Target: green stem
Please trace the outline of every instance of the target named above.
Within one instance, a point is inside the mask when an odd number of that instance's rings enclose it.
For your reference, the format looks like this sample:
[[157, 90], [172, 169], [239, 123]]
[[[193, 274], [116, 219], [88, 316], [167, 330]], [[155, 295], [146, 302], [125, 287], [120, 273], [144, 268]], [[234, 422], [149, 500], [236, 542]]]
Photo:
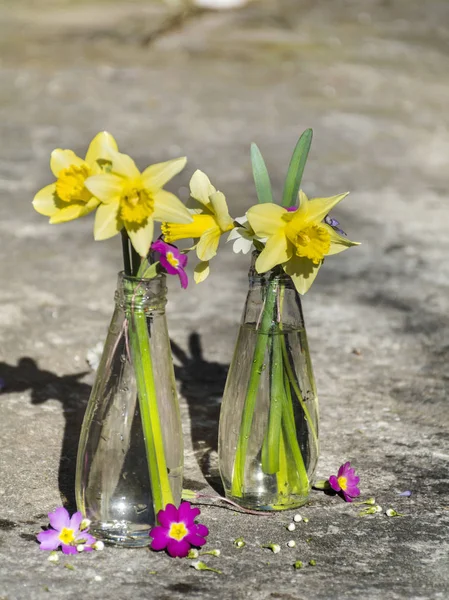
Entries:
[[285, 340], [283, 335], [282, 338], [282, 351], [284, 359], [284, 364], [289, 381], [297, 397], [303, 411], [306, 420], [310, 429], [316, 447], [318, 447], [318, 438], [314, 422], [311, 417], [308, 409], [304, 400], [300, 389], [297, 383], [296, 378], [291, 366], [289, 359]]
[[285, 392], [283, 378], [283, 368], [281, 344], [279, 331], [274, 334], [271, 338], [272, 353], [271, 354], [272, 359], [271, 364], [271, 380], [270, 407], [267, 434], [265, 438], [262, 450], [262, 468], [265, 474], [276, 474], [279, 470], [279, 458], [280, 446], [281, 424], [283, 404], [283, 399]]
[[133, 307], [130, 317], [129, 337], [132, 359], [135, 372], [142, 425], [144, 434], [147, 459], [155, 513], [164, 508], [169, 503], [174, 503], [167, 470], [162, 432], [158, 408], [150, 345], [148, 337], [147, 319], [145, 313], [137, 308]]
[[309, 481], [307, 471], [297, 439], [296, 431], [296, 427], [293, 414], [291, 410], [291, 405], [289, 406], [286, 400], [283, 407], [282, 421], [283, 425], [284, 439], [287, 449], [291, 451], [295, 463], [300, 485], [300, 494], [307, 495], [309, 490]]
[[234, 468], [232, 480], [231, 492], [234, 497], [241, 497], [243, 493], [243, 486], [246, 457], [249, 440], [259, 387], [260, 378], [263, 371], [265, 357], [269, 334], [272, 325], [274, 309], [276, 305], [277, 287], [277, 282], [272, 280], [268, 284], [265, 301], [259, 331], [257, 337], [246, 397], [242, 415], [238, 441], [234, 464]]

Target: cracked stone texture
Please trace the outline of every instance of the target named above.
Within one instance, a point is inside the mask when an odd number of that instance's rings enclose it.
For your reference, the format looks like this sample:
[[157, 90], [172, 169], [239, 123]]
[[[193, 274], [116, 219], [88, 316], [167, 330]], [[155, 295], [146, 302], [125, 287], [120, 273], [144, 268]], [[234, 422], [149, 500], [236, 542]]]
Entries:
[[[0, 507], [0, 599], [93, 598], [241, 598], [293, 600], [324, 599], [446, 599], [449, 595], [448, 405], [449, 263], [447, 176], [449, 165], [449, 51], [449, 3], [442, 0], [333, 0], [265, 0], [228, 12], [193, 11], [187, 6], [156, 1], [0, 1], [0, 374], [7, 386], [1, 394]], [[73, 496], [74, 458], [81, 419], [94, 377], [85, 362], [86, 352], [104, 337], [112, 309], [116, 273], [120, 268], [120, 241], [93, 243], [91, 218], [53, 227], [30, 207], [34, 192], [51, 181], [47, 158], [58, 145], [82, 153], [94, 133], [107, 128], [141, 166], [186, 153], [190, 165], [170, 186], [185, 199], [190, 175], [200, 166], [227, 196], [236, 217], [255, 201], [249, 157], [249, 143], [257, 141], [270, 168], [275, 193], [279, 195], [288, 160], [299, 132], [313, 126], [315, 139], [303, 186], [310, 195], [329, 195], [350, 189], [352, 195], [334, 213], [351, 237], [364, 245], [327, 260], [304, 304], [321, 406], [321, 454], [317, 476], [328, 477], [344, 460], [351, 460], [359, 471], [364, 498], [373, 495], [384, 508], [393, 507], [407, 516], [394, 519], [381, 514], [359, 519], [357, 507], [315, 491], [301, 514], [310, 518], [291, 534], [284, 529], [292, 515], [247, 516], [216, 506], [204, 507], [202, 518], [211, 530], [208, 547], [222, 549], [221, 558], [204, 557], [224, 575], [194, 571], [188, 562], [141, 550], [110, 549], [92, 556], [82, 555], [51, 565], [32, 540], [47, 522], [46, 513]], [[217, 481], [216, 434], [220, 398], [246, 292], [247, 259], [234, 256], [228, 246], [214, 261], [210, 280], [183, 293], [172, 280], [168, 310], [171, 335], [178, 347], [177, 360], [186, 446], [186, 487], [206, 489]], [[259, 546], [268, 541], [279, 541], [283, 549], [277, 556]], [[242, 535], [248, 545], [239, 551], [231, 542]], [[307, 565], [298, 572], [291, 565], [299, 558]], [[284, 545], [293, 537], [298, 543], [293, 551]], [[411, 499], [397, 496], [403, 490], [412, 490]]]

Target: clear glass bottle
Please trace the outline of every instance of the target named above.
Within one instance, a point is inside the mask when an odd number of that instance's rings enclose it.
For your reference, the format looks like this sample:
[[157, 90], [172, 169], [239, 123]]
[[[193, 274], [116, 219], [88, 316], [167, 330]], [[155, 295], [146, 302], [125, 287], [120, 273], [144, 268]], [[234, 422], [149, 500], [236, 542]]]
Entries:
[[149, 545], [149, 530], [155, 523], [155, 513], [169, 502], [179, 505], [182, 490], [183, 454], [182, 429], [170, 345], [165, 316], [166, 293], [165, 274], [152, 279], [137, 279], [120, 273], [115, 297], [116, 305], [97, 374], [83, 422], [78, 451], [76, 481], [76, 494], [78, 509], [91, 521], [90, 532], [96, 537], [122, 546], [135, 547]]
[[316, 467], [319, 453], [318, 432], [318, 402], [300, 300], [291, 278], [279, 267], [260, 276], [254, 269], [255, 253], [249, 275], [249, 288], [239, 334], [227, 379], [220, 415], [218, 452], [220, 472], [227, 497], [247, 508], [265, 510], [281, 510], [298, 507], [307, 501]]

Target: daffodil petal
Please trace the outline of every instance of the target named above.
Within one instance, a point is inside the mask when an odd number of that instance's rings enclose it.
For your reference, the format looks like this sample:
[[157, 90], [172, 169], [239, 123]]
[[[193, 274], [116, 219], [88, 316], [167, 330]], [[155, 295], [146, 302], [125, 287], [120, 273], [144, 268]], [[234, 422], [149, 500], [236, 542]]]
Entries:
[[99, 175], [94, 175], [86, 179], [84, 183], [85, 187], [97, 198], [103, 203], [117, 202], [122, 194], [123, 188], [123, 180], [118, 176], [110, 174], [97, 174]]
[[316, 198], [308, 200], [307, 205], [307, 210], [305, 215], [300, 215], [301, 211], [298, 211], [298, 215], [295, 214], [294, 221], [296, 217], [303, 219], [305, 224], [316, 223], [321, 222], [324, 218], [332, 209], [335, 206], [347, 196], [349, 192], [346, 193], [326, 198]]
[[192, 215], [182, 202], [173, 194], [165, 190], [160, 189], [153, 194], [154, 202], [154, 209], [153, 218], [157, 221], [163, 222], [164, 221], [174, 223], [190, 223], [194, 221]]
[[264, 203], [253, 206], [249, 209], [246, 214], [251, 227], [257, 236], [262, 237], [268, 237], [273, 235], [280, 229], [286, 228], [287, 222], [284, 217], [289, 214], [288, 211], [280, 206], [273, 203]]
[[118, 152], [111, 148], [107, 151], [112, 162], [112, 172], [115, 174], [132, 179], [136, 179], [141, 176], [140, 172], [132, 158], [128, 155], [123, 153]]
[[337, 254], [349, 248], [350, 247], [360, 245], [360, 243], [349, 240], [347, 237], [341, 235], [332, 228], [331, 226], [322, 224], [321, 226], [324, 226], [329, 233], [331, 237], [331, 242], [329, 252], [328, 250], [327, 255], [332, 255]]
[[66, 206], [58, 210], [50, 217], [49, 224], [56, 224], [73, 220], [82, 216], [84, 216], [85, 204], [78, 203], [74, 203]]
[[84, 206], [83, 212], [83, 216], [88, 214], [94, 210], [99, 206], [100, 202], [98, 199], [92, 196], [92, 197]]
[[216, 255], [220, 239], [221, 233], [220, 229], [217, 225], [204, 233], [201, 237], [197, 245], [196, 251], [198, 258], [202, 261], [208, 261]]
[[37, 212], [45, 216], [52, 217], [58, 210], [55, 201], [55, 194], [56, 184], [51, 184], [38, 191], [34, 198], [32, 202], [33, 206]]
[[206, 206], [210, 203], [209, 197], [216, 192], [216, 190], [205, 173], [200, 170], [196, 170], [192, 176], [190, 182], [190, 192], [192, 197], [202, 204]]
[[142, 179], [145, 187], [149, 190], [153, 192], [161, 188], [184, 168], [187, 161], [186, 157], [180, 157], [182, 158], [175, 159], [161, 163], [155, 164], [148, 167], [142, 172]]
[[197, 284], [202, 282], [203, 281], [209, 276], [210, 272], [209, 262], [208, 261], [204, 261], [197, 264], [194, 269], [194, 280]]
[[147, 257], [151, 244], [153, 240], [154, 222], [152, 218], [148, 218], [146, 226], [135, 229], [126, 229], [131, 241], [134, 248], [138, 253], [142, 257]]
[[233, 225], [233, 219], [230, 217], [225, 197], [223, 193], [218, 191], [210, 195], [210, 200], [214, 214], [220, 228], [223, 232], [229, 230]]
[[114, 236], [122, 229], [123, 225], [120, 221], [119, 216], [119, 202], [111, 202], [111, 203], [99, 205], [95, 216], [94, 231], [94, 240], [103, 240]]
[[317, 265], [307, 258], [303, 257], [297, 257], [295, 254], [284, 266], [284, 270], [292, 279], [296, 289], [300, 294], [304, 294], [308, 291], [315, 279], [318, 273], [318, 271], [322, 263]]
[[111, 160], [110, 153], [109, 154], [110, 149], [118, 152], [118, 148], [115, 138], [109, 133], [104, 131], [97, 134], [90, 143], [85, 159], [86, 163], [92, 168], [96, 169], [98, 166], [96, 159]]
[[55, 177], [58, 178], [61, 171], [68, 168], [73, 165], [76, 166], [81, 166], [85, 165], [85, 161], [79, 157], [71, 150], [60, 149], [56, 149], [51, 152], [50, 167], [52, 172]]
[[258, 257], [255, 265], [256, 269], [259, 273], [263, 273], [271, 269], [275, 266], [284, 263], [289, 260], [292, 255], [292, 246], [281, 229], [267, 240], [265, 247]]

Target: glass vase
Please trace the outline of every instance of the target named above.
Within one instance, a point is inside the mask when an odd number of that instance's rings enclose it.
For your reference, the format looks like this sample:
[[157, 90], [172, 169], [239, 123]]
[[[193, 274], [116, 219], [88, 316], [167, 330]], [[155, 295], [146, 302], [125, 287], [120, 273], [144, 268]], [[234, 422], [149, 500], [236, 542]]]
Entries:
[[144, 546], [150, 544], [149, 531], [156, 521], [155, 514], [168, 503], [180, 504], [182, 489], [183, 453], [182, 429], [170, 345], [165, 316], [166, 293], [165, 274], [152, 279], [138, 279], [120, 273], [115, 298], [116, 304], [102, 356], [83, 422], [78, 451], [76, 481], [76, 495], [78, 508], [91, 522], [90, 531], [95, 537], [118, 545], [130, 547]]
[[257, 274], [254, 267], [256, 253], [249, 274], [249, 288], [238, 338], [228, 375], [220, 415], [218, 452], [220, 472], [226, 496], [244, 507], [263, 510], [282, 510], [298, 507], [307, 501], [318, 458], [318, 403], [300, 299], [291, 279], [280, 267], [261, 275]]

